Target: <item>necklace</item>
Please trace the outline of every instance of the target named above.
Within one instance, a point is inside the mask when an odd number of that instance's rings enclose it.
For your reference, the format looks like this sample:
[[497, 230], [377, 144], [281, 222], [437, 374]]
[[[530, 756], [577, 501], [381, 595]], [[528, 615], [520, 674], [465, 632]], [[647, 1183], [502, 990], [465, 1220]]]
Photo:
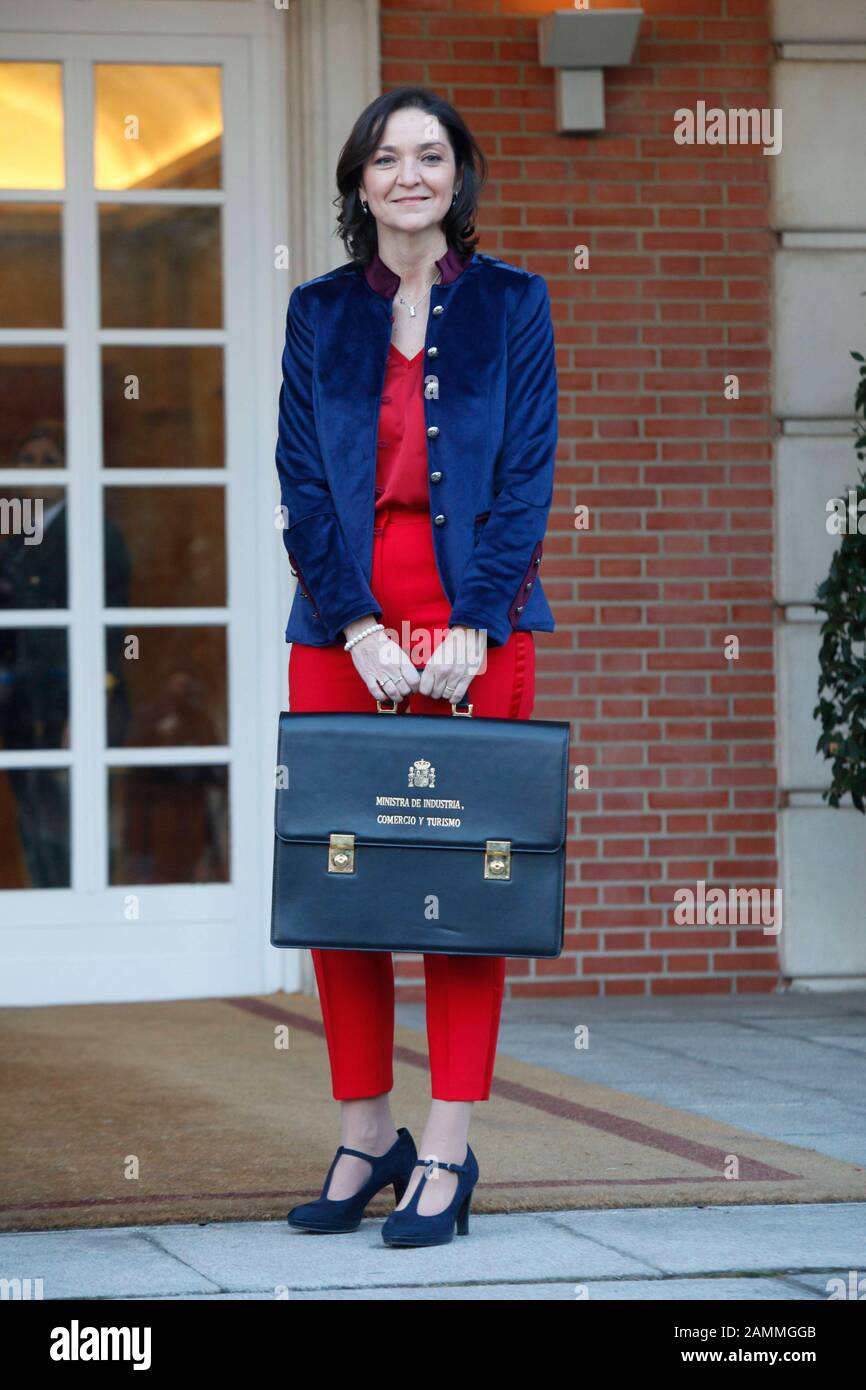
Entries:
[[429, 294], [433, 286], [438, 283], [441, 278], [441, 269], [434, 280], [428, 287], [424, 294], [412, 305], [400, 295], [399, 299], [399, 303], [409, 308], [410, 317], [415, 317], [417, 308]]

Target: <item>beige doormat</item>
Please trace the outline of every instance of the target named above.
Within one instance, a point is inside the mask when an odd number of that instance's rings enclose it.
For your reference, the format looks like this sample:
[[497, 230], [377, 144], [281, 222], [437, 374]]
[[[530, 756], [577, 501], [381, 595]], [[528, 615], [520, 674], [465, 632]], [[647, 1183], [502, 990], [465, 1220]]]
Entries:
[[[2, 1037], [0, 1231], [234, 1220], [283, 1220], [290, 1206], [317, 1196], [338, 1141], [338, 1105], [333, 1101], [319, 1004], [306, 996], [278, 993], [261, 997], [0, 1010]], [[743, 1203], [784, 1203], [866, 1199], [866, 1169], [634, 1096], [499, 1056], [491, 1100], [477, 1105], [470, 1139], [482, 1170], [472, 1207], [479, 1212]], [[426, 1037], [413, 1029], [396, 1028], [393, 1116], [419, 1140], [429, 1100]], [[369, 1215], [384, 1215], [394, 1204], [390, 1190], [370, 1203]], [[274, 1046], [288, 1027], [288, 1049]]]

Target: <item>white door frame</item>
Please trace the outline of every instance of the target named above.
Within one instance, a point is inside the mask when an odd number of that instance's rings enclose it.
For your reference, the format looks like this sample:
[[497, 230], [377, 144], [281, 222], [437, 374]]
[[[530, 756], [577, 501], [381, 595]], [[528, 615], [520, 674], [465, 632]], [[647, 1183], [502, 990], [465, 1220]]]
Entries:
[[[71, 752], [0, 753], [0, 765], [69, 766], [72, 784], [72, 888], [2, 892], [3, 1003], [43, 1003], [263, 992], [291, 979], [298, 961], [281, 965], [267, 939], [268, 892], [261, 865], [274, 793], [265, 791], [275, 724], [276, 644], [262, 642], [262, 623], [280, 632], [272, 537], [273, 469], [274, 394], [264, 345], [274, 342], [278, 277], [264, 248], [256, 256], [256, 209], [272, 231], [278, 219], [273, 190], [283, 182], [266, 177], [276, 162], [261, 93], [273, 91], [273, 58], [284, 49], [253, 38], [214, 33], [210, 22], [227, 7], [218, 3], [184, 7], [209, 32], [165, 36], [163, 6], [82, 4], [4, 7], [0, 21], [3, 59], [63, 61], [65, 189], [3, 193], [0, 198], [63, 204], [64, 327], [25, 335], [32, 341], [60, 343], [64, 350], [68, 468], [27, 473], [27, 481], [66, 485], [68, 507]], [[225, 317], [223, 330], [131, 333], [100, 330], [97, 320], [96, 207], [89, 164], [92, 156], [91, 66], [93, 62], [213, 63], [222, 65], [224, 192], [102, 193], [107, 200], [221, 203]], [[229, 739], [226, 748], [105, 750], [101, 732], [102, 618], [133, 624], [209, 621], [228, 623]], [[99, 345], [119, 339], [225, 344], [226, 468], [180, 470], [101, 470]], [[217, 482], [226, 489], [228, 592], [225, 610], [101, 609], [101, 526], [92, 526], [101, 509], [101, 485], [111, 483]], [[107, 887], [107, 765], [227, 761], [229, 769], [230, 883], [222, 884]], [[23, 481], [20, 470], [3, 470], [0, 487]], [[57, 621], [57, 613], [27, 614], [26, 623]], [[23, 334], [9, 329], [0, 341], [21, 341]], [[7, 625], [23, 621], [7, 612], [0, 617]], [[33, 18], [52, 32], [34, 33]], [[261, 28], [263, 9], [249, 13]]]
[[[87, 68], [91, 60], [224, 63], [224, 212], [225, 329], [195, 341], [226, 341], [227, 495], [230, 632], [229, 701], [231, 884], [144, 887], [142, 916], [127, 921], [128, 887], [99, 887], [104, 858], [105, 762], [207, 761], [221, 750], [127, 752], [100, 748], [84, 715], [101, 658], [76, 641], [71, 674], [75, 792], [92, 807], [99, 844], [73, 844], [74, 888], [0, 893], [3, 968], [2, 1002], [19, 1004], [255, 993], [314, 986], [307, 952], [274, 950], [268, 939], [277, 712], [287, 705], [285, 623], [292, 586], [281, 539], [274, 534], [276, 413], [287, 302], [291, 287], [343, 260], [342, 245], [334, 240], [333, 175], [337, 153], [357, 112], [379, 91], [378, 0], [290, 0], [286, 9], [267, 0], [7, 0], [0, 11], [0, 55], [5, 59], [68, 60], [64, 97], [86, 111]], [[62, 201], [71, 237], [64, 237], [65, 328], [33, 337], [66, 345], [67, 438], [74, 458], [94, 460], [89, 472], [79, 464], [69, 497], [71, 545], [99, 497], [101, 430], [92, 376], [100, 344], [110, 336], [93, 321], [95, 265], [70, 264], [76, 229], [94, 217], [89, 182], [75, 162], [90, 159], [89, 140], [72, 145], [66, 134], [66, 190], [42, 195], [22, 191], [21, 200]], [[99, 545], [88, 563], [77, 565], [73, 607], [99, 590]], [[58, 764], [63, 754], [0, 754], [5, 765]], [[169, 481], [156, 470], [125, 471], [123, 481]], [[69, 483], [69, 470], [53, 470], [33, 480]], [[289, 269], [276, 269], [277, 247], [289, 246]], [[140, 621], [167, 616], [159, 610], [135, 610]], [[241, 833], [251, 836], [246, 856], [238, 856]], [[165, 193], [163, 201], [191, 201], [189, 195]], [[204, 481], [205, 470], [193, 469], [191, 481]]]

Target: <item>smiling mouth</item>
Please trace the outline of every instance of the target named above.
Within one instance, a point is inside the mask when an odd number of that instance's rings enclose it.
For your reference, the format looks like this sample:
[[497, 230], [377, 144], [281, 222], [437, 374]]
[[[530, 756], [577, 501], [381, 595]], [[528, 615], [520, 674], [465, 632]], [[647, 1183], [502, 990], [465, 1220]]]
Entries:
[[393, 200], [395, 203], [424, 201], [428, 199], [428, 195], [412, 195], [410, 196]]

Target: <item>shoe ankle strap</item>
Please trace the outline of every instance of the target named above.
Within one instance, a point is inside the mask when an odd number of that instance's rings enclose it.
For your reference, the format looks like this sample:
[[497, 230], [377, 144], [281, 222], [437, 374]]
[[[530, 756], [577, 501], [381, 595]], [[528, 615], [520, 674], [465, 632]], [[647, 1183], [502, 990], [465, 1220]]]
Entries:
[[418, 1159], [415, 1166], [421, 1166], [426, 1168], [430, 1168], [434, 1166], [457, 1173], [469, 1173], [468, 1155], [467, 1160], [462, 1164], [451, 1163], [432, 1160]]
[[[337, 1150], [337, 1155], [347, 1154], [359, 1157], [373, 1164], [378, 1162], [387, 1155], [373, 1155], [344, 1145], [340, 1145]], [[397, 1131], [398, 1138], [392, 1146], [392, 1150], [408, 1133], [406, 1129], [402, 1128]], [[390, 1153], [391, 1149], [386, 1152]]]
[[338, 1154], [346, 1154], [356, 1156], [374, 1164], [385, 1155], [375, 1156], [356, 1149], [340, 1145], [337, 1150]]

